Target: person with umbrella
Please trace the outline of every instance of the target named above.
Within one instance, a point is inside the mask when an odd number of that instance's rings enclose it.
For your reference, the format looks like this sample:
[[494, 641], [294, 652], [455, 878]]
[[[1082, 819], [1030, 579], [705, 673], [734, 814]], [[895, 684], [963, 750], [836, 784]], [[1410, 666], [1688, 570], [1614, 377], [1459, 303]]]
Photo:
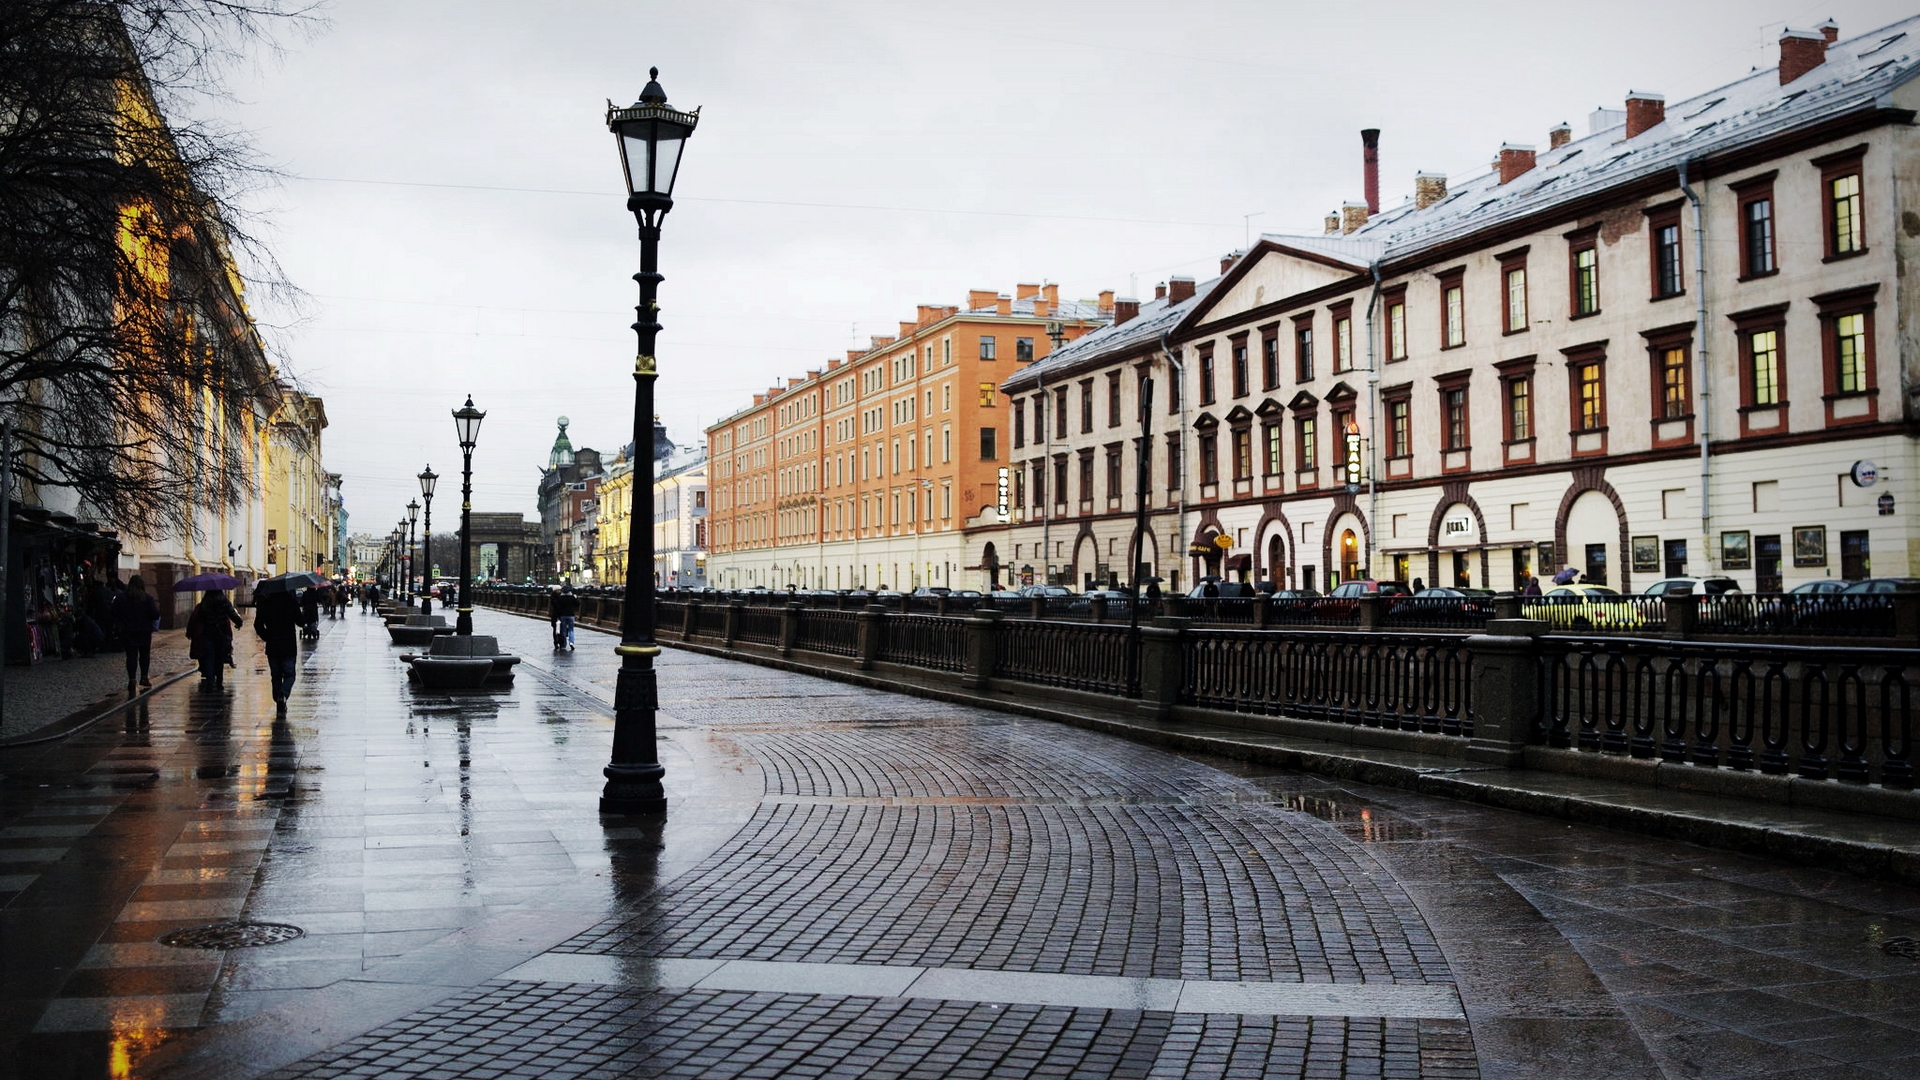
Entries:
[[264, 644], [278, 714], [286, 715], [288, 699], [296, 679], [298, 653], [297, 633], [302, 621], [299, 606], [294, 594], [296, 589], [312, 587], [320, 582], [317, 575], [302, 571], [265, 579], [257, 584], [254, 591], [256, 614], [254, 622], [256, 635]]
[[190, 655], [199, 662], [202, 683], [217, 689], [223, 686], [224, 668], [232, 665], [233, 629], [245, 624], [221, 588], [207, 589], [189, 619], [186, 632], [191, 644]]

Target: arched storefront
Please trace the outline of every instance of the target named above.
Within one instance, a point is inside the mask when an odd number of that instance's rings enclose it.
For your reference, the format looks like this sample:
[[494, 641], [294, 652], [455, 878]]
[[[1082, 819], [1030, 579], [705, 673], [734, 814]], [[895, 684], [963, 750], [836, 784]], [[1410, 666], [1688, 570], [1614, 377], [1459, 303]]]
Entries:
[[1434, 587], [1468, 588], [1487, 587], [1483, 550], [1484, 539], [1474, 507], [1464, 502], [1455, 502], [1445, 507], [1439, 517], [1435, 551], [1430, 563], [1427, 584]]
[[1330, 566], [1327, 583], [1328, 588], [1345, 581], [1363, 579], [1368, 576], [1365, 560], [1367, 539], [1363, 522], [1356, 513], [1347, 512], [1339, 515], [1330, 525], [1327, 535], [1328, 550], [1327, 555]]
[[1624, 591], [1628, 584], [1627, 567], [1622, 564], [1621, 520], [1613, 501], [1606, 492], [1588, 489], [1577, 496], [1566, 511], [1562, 563], [1580, 570], [1586, 583], [1607, 585]]

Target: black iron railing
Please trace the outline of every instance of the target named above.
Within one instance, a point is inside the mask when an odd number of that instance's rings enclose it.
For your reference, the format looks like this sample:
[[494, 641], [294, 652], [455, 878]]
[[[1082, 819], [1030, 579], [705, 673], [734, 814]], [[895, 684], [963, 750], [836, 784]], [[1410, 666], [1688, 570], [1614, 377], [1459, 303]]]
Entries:
[[858, 612], [810, 608], [797, 613], [799, 622], [795, 644], [797, 648], [849, 657], [858, 656]]
[[1127, 680], [1129, 632], [1125, 626], [1114, 625], [1010, 619], [999, 622], [994, 675], [1022, 681], [1123, 696], [1135, 693]]
[[889, 615], [883, 618], [878, 660], [946, 671], [961, 671], [965, 668], [966, 645], [964, 620], [958, 618], [920, 615]]
[[694, 636], [715, 639], [724, 639], [728, 608], [725, 603], [711, 602], [703, 602], [697, 605], [694, 628]]
[[1340, 632], [1271, 634], [1257, 631], [1195, 630], [1185, 634], [1182, 700], [1204, 706], [1391, 729], [1453, 735], [1471, 735], [1471, 657], [1463, 637], [1447, 635], [1359, 635]]
[[1911, 750], [1916, 689], [1920, 687], [1920, 650], [1763, 646], [1626, 638], [1587, 639], [1543, 638], [1541, 673], [1545, 702], [1539, 735], [1548, 745], [1714, 767], [1912, 787]]
[[1492, 601], [1488, 599], [1435, 596], [1424, 597], [1402, 596], [1385, 601], [1385, 625], [1397, 629], [1428, 630], [1477, 630], [1484, 627], [1492, 612]]
[[781, 643], [782, 610], [778, 608], [748, 604], [738, 610], [737, 639], [748, 643], [777, 646]]

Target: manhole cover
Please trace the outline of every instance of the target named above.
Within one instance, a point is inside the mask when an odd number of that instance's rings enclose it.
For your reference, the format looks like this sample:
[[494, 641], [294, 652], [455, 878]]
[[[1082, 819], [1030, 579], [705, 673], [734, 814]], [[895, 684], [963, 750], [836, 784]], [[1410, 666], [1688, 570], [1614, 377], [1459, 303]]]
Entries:
[[1882, 950], [1887, 954], [1912, 960], [1920, 960], [1920, 940], [1902, 936], [1887, 939], [1882, 945]]
[[302, 937], [304, 932], [301, 928], [287, 924], [230, 922], [184, 929], [168, 933], [160, 939], [160, 943], [171, 947], [222, 950], [257, 947], [285, 942]]

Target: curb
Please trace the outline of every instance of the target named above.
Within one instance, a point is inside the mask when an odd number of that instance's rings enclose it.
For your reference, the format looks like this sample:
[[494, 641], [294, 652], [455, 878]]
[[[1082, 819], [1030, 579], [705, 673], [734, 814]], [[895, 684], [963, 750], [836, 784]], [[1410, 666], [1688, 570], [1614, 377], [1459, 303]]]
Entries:
[[0, 750], [34, 745], [60, 740], [77, 733], [129, 706], [150, 698], [161, 690], [197, 672], [196, 666], [165, 674], [148, 689], [100, 709], [102, 702], [98, 701], [64, 717], [27, 733], [0, 740]]

